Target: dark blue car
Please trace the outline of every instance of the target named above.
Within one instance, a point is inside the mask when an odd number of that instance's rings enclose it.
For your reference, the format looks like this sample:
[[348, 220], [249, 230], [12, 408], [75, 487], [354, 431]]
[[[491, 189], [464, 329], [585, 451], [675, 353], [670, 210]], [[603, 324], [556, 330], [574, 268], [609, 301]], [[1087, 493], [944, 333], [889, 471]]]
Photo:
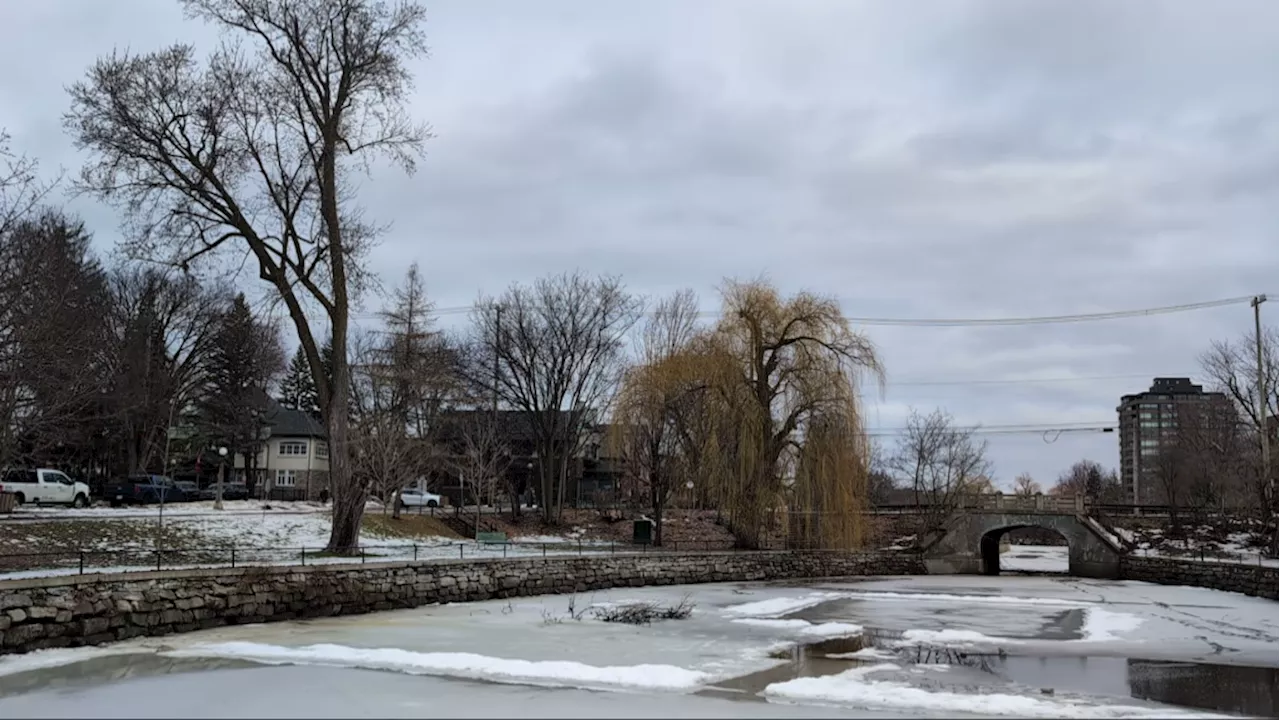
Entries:
[[189, 500], [186, 493], [169, 478], [161, 475], [140, 474], [129, 476], [106, 487], [103, 497], [114, 507], [129, 505], [138, 505], [185, 502]]

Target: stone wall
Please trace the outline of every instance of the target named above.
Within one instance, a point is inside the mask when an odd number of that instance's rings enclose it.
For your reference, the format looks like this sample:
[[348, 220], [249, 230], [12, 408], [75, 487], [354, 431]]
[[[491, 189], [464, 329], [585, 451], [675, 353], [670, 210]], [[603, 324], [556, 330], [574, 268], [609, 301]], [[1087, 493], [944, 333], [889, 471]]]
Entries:
[[1121, 559], [1120, 572], [1123, 579], [1166, 585], [1192, 586], [1239, 593], [1251, 596], [1277, 600], [1278, 575], [1277, 568], [1252, 565], [1126, 555]]
[[471, 601], [514, 596], [591, 591], [614, 587], [849, 576], [924, 574], [924, 567], [918, 555], [889, 552], [850, 553], [814, 551], [802, 552], [709, 553], [440, 562], [180, 570], [0, 581], [0, 653], [17, 653], [46, 648], [98, 644], [146, 635], [153, 636], [228, 625], [354, 614], [448, 602]]

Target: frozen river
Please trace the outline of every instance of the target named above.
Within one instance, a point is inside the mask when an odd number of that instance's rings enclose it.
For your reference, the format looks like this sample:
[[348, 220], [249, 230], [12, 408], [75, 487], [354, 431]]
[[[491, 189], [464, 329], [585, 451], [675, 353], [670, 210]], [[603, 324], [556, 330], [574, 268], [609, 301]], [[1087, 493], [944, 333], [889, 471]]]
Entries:
[[[860, 716], [1189, 717], [1230, 714], [1277, 715], [1277, 607], [1275, 602], [1214, 591], [1063, 577], [961, 577], [951, 576], [787, 584], [760, 583], [629, 589], [440, 606], [351, 617], [228, 628], [88, 649], [48, 651], [0, 659], [0, 717], [856, 717]], [[644, 602], [675, 606], [685, 597], [695, 605], [690, 617], [638, 626], [604, 622], [593, 609]]]

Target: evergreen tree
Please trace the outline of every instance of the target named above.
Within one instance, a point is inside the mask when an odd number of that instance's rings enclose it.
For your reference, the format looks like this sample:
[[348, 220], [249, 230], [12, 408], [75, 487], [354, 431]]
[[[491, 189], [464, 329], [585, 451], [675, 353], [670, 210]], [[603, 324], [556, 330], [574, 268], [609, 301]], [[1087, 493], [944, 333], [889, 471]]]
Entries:
[[[243, 295], [239, 294], [221, 318], [213, 340], [207, 367], [205, 384], [196, 405], [196, 414], [204, 434], [215, 442], [228, 448], [228, 458], [244, 453], [247, 460], [256, 456], [261, 432], [269, 419], [265, 415], [264, 401], [267, 387], [283, 366], [283, 354], [275, 327], [256, 321]], [[245, 474], [251, 492], [254, 477], [252, 472]]]
[[291, 409], [304, 411], [317, 416], [320, 412], [317, 389], [310, 367], [303, 350], [300, 346], [293, 356], [281, 385], [280, 403]]

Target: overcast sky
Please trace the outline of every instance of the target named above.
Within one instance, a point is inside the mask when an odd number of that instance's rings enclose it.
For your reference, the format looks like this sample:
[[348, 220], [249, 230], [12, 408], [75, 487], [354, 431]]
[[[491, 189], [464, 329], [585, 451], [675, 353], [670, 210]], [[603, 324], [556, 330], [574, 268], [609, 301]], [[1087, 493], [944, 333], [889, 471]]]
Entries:
[[[721, 278], [766, 275], [786, 292], [807, 289], [837, 296], [850, 317], [978, 318], [1098, 312], [1186, 303], [1277, 291], [1277, 5], [1274, 0], [1056, 1], [711, 1], [579, 2], [457, 0], [426, 3], [432, 56], [417, 67], [416, 113], [435, 127], [428, 156], [415, 177], [386, 172], [364, 183], [362, 200], [374, 217], [393, 224], [372, 262], [389, 285], [415, 260], [438, 307], [460, 307], [510, 284], [568, 268], [621, 275], [633, 291], [652, 296], [691, 286], [712, 310]], [[1197, 375], [1197, 356], [1213, 341], [1250, 331], [1252, 311], [1243, 305], [1190, 313], [1083, 324], [984, 328], [868, 327], [890, 374], [887, 392], [867, 394], [870, 427], [899, 428], [909, 408], [948, 408], [961, 422], [994, 425], [1114, 421], [1119, 395], [1146, 389], [1153, 375]], [[68, 105], [65, 89], [98, 56], [119, 47], [144, 52], [178, 40], [212, 46], [212, 30], [184, 19], [172, 0], [0, 0], [0, 125], [49, 172], [81, 165], [59, 122]], [[1117, 436], [1079, 433], [1048, 443], [1039, 435], [990, 435], [997, 480], [1006, 485], [1022, 470], [1046, 483], [1082, 456], [1117, 466]], [[117, 217], [108, 209], [75, 199], [105, 255], [119, 238]], [[1278, 303], [1270, 302], [1264, 316], [1274, 326]]]

